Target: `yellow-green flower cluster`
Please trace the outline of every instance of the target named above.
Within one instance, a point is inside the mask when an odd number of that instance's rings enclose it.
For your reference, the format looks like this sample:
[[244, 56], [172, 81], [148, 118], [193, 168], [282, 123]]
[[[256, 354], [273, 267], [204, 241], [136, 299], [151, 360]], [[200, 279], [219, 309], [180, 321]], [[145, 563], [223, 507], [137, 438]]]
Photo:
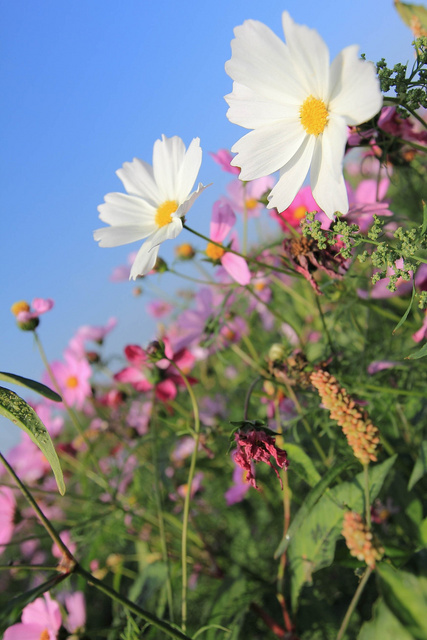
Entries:
[[381, 560], [385, 550], [377, 544], [372, 533], [366, 526], [360, 514], [353, 511], [347, 511], [344, 516], [342, 534], [346, 540], [346, 544], [349, 550], [351, 555], [364, 562], [373, 570], [377, 561]]
[[353, 450], [354, 455], [365, 465], [372, 461], [377, 461], [376, 454], [380, 441], [378, 428], [373, 425], [368, 415], [357, 404], [339, 384], [335, 377], [325, 371], [319, 370], [312, 373], [310, 377], [311, 383], [317, 390], [322, 400], [323, 405], [330, 411], [330, 417], [338, 422], [347, 438], [348, 443]]

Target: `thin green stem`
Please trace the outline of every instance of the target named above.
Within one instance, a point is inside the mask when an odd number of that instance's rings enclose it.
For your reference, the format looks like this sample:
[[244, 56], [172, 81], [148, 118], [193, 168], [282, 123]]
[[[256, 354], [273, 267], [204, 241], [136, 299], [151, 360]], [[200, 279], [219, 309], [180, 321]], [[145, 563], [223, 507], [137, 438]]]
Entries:
[[246, 420], [248, 419], [249, 406], [252, 393], [256, 385], [262, 378], [263, 377], [259, 375], [251, 384], [249, 388], [248, 389], [245, 400], [244, 409], [244, 414], [243, 419]]
[[355, 593], [348, 609], [346, 613], [338, 633], [336, 640], [342, 640], [343, 637], [349, 623], [351, 617], [369, 578], [373, 570], [374, 569], [368, 567], [362, 578]]
[[51, 523], [44, 514], [30, 492], [17, 475], [4, 456], [0, 452], [0, 461], [18, 486], [22, 493], [38, 516], [42, 524], [55, 544], [58, 546], [61, 551], [70, 562], [74, 563], [75, 561], [71, 553], [65, 544], [64, 544], [59, 535]]
[[316, 303], [319, 313], [322, 324], [327, 340], [331, 353], [334, 354], [335, 350], [333, 345], [329, 331], [327, 327], [323, 311], [321, 307], [321, 306], [318, 295], [314, 293]]
[[77, 564], [74, 570], [75, 573], [85, 579], [89, 584], [93, 586], [116, 602], [121, 604], [134, 614], [142, 618], [157, 628], [168, 634], [169, 636], [178, 640], [192, 640], [178, 629], [138, 606], [100, 580], [95, 577]]
[[371, 513], [370, 502], [369, 479], [369, 467], [368, 463], [363, 465], [364, 479], [364, 483], [365, 505], [365, 514], [366, 524], [369, 531], [371, 528]]
[[0, 565], [0, 571], [7, 570], [9, 571], [13, 569], [14, 570], [18, 569], [29, 570], [51, 571], [55, 571], [62, 572], [58, 566], [54, 566], [39, 564], [7, 564], [5, 565]]

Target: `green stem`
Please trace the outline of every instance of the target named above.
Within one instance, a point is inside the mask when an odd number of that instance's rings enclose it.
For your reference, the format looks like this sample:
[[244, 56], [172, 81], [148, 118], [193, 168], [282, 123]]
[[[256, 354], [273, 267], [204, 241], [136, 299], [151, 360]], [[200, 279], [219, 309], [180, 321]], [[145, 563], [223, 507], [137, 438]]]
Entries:
[[327, 327], [323, 311], [321, 307], [321, 306], [318, 295], [314, 293], [316, 303], [319, 313], [323, 328], [324, 331], [328, 342], [331, 353], [334, 354], [335, 350], [333, 345], [329, 331]]
[[157, 628], [168, 634], [169, 636], [178, 640], [192, 640], [178, 629], [141, 608], [123, 596], [103, 582], [96, 578], [78, 564], [75, 566], [74, 573], [75, 573], [83, 578], [91, 585], [108, 596], [113, 600], [121, 604], [134, 614], [142, 618]]
[[365, 514], [366, 524], [369, 531], [371, 528], [371, 515], [370, 502], [369, 479], [369, 467], [368, 463], [363, 465], [364, 479], [364, 483], [365, 505]]
[[5, 565], [0, 565], [0, 571], [4, 570], [21, 569], [29, 570], [52, 571], [62, 571], [58, 566], [53, 566], [38, 564], [7, 564]]
[[49, 520], [45, 516], [30, 492], [22, 482], [8, 462], [0, 452], [0, 461], [18, 486], [24, 496], [37, 514], [41, 522], [53, 541], [59, 548], [64, 555], [70, 562], [74, 563], [75, 561], [71, 553], [61, 539], [59, 535]]
[[367, 569], [362, 578], [355, 593], [348, 609], [346, 613], [338, 633], [336, 640], [342, 640], [343, 637], [349, 623], [352, 614], [358, 602], [366, 584], [372, 572], [372, 568], [367, 568]]
[[251, 384], [249, 388], [248, 389], [245, 400], [244, 409], [244, 414], [243, 419], [246, 420], [248, 419], [248, 415], [250, 399], [253, 391], [256, 385], [262, 378], [263, 377], [259, 375]]

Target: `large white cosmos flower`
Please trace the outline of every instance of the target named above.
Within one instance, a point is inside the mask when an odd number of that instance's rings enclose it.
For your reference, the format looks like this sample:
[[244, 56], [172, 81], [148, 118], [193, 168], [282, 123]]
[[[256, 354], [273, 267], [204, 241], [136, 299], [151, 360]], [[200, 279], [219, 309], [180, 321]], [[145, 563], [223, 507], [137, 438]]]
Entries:
[[318, 205], [332, 218], [335, 211], [348, 212], [348, 200], [342, 172], [342, 165], [347, 137], [347, 127], [360, 124], [372, 118], [381, 108], [382, 96], [373, 64], [357, 58], [358, 45], [344, 48], [330, 65], [328, 48], [317, 32], [305, 26], [295, 24], [288, 13], [284, 12], [282, 18], [286, 44], [261, 22], [249, 20], [234, 30], [235, 38], [232, 42], [232, 57], [226, 64], [226, 72], [234, 80], [232, 93], [225, 97], [229, 105], [227, 116], [230, 121], [253, 131], [249, 132], [233, 146], [232, 151], [237, 153], [231, 164], [241, 168], [240, 179], [246, 181], [256, 179], [280, 170], [280, 179], [270, 193], [268, 207], [282, 211], [290, 205], [304, 181], [309, 170], [313, 195]]
[[156, 263], [160, 244], [165, 240], [176, 238], [183, 228], [182, 219], [200, 194], [206, 187], [199, 183], [196, 191], [191, 192], [201, 165], [202, 155], [199, 138], [193, 139], [187, 150], [181, 138], [177, 136], [168, 139], [163, 135], [161, 140], [156, 140], [153, 150], [153, 162], [152, 166], [137, 158], [131, 162], [127, 162], [116, 172], [128, 193], [107, 193], [104, 204], [98, 206], [99, 218], [111, 226], [94, 230], [94, 238], [101, 247], [114, 247], [147, 238], [139, 250], [132, 266], [130, 274], [131, 279], [149, 272]]

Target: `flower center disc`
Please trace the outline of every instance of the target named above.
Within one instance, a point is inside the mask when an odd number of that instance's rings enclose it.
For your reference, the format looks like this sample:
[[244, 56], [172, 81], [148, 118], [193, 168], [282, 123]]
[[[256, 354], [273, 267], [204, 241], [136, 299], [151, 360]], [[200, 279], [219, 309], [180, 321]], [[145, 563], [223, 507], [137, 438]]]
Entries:
[[249, 210], [254, 210], [258, 205], [258, 200], [252, 197], [253, 198], [247, 198], [245, 202], [246, 208]]
[[325, 104], [322, 100], [318, 99], [311, 95], [303, 102], [303, 103], [300, 109], [300, 119], [303, 127], [307, 133], [316, 136], [323, 132], [327, 124], [329, 115]]
[[170, 223], [172, 219], [172, 215], [171, 214], [175, 212], [178, 208], [178, 203], [175, 201], [171, 201], [169, 200], [162, 203], [157, 209], [155, 216], [155, 222], [158, 227], [162, 227]]
[[206, 249], [206, 253], [209, 258], [214, 261], [220, 260], [220, 258], [224, 255], [225, 251], [220, 247], [219, 247], [212, 243], [209, 243]]
[[75, 376], [69, 376], [66, 381], [66, 384], [67, 388], [75, 388], [78, 386], [79, 382], [77, 377]]

